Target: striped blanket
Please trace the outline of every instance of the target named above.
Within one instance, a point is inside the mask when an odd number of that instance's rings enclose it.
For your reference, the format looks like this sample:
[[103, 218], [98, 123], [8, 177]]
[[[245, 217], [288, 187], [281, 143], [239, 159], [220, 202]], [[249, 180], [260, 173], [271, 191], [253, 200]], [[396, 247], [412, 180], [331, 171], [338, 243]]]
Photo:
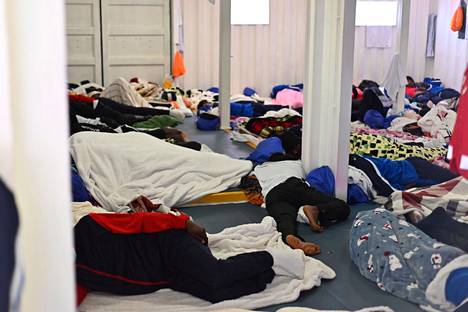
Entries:
[[403, 214], [410, 213], [410, 217], [414, 223], [427, 216], [434, 210], [439, 207], [443, 208], [456, 219], [463, 219], [468, 216], [468, 180], [459, 177], [452, 180], [426, 188], [420, 188], [403, 191], [396, 191], [390, 196], [389, 200], [385, 205], [385, 209], [392, 211], [396, 214]]

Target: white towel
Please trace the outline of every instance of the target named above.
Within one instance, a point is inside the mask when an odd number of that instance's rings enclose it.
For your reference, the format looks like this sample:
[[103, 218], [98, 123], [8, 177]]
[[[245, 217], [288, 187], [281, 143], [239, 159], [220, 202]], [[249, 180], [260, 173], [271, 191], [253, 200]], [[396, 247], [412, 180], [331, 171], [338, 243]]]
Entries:
[[400, 89], [405, 87], [407, 82], [405, 75], [402, 69], [400, 59], [398, 54], [393, 56], [392, 61], [386, 75], [385, 79], [382, 84], [388, 92], [389, 97], [394, 101], [397, 99], [397, 95]]
[[392, 46], [393, 32], [393, 26], [366, 26], [366, 48], [389, 48]]

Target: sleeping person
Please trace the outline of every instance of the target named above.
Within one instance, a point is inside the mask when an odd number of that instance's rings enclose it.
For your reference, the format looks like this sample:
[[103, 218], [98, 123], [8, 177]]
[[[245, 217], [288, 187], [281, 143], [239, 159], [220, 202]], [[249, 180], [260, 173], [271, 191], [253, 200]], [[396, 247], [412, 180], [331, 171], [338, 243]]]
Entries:
[[356, 218], [350, 232], [349, 250], [351, 258], [363, 276], [376, 283], [379, 288], [394, 295], [419, 305], [428, 311], [468, 311], [468, 255], [462, 250], [456, 247], [445, 244], [432, 238], [416, 227], [383, 208], [378, 208], [373, 210], [360, 212]]
[[185, 292], [213, 303], [263, 291], [276, 275], [287, 275], [302, 279], [304, 275], [304, 262], [300, 259], [292, 259], [288, 250], [269, 249], [241, 254], [222, 260], [215, 258], [208, 247], [208, 240], [205, 229], [191, 220], [189, 216], [177, 211], [171, 211], [167, 213], [158, 212], [158, 207], [145, 197], [139, 197], [130, 204], [135, 213], [111, 213], [87, 202], [73, 203], [74, 231], [78, 301], [79, 305], [89, 291], [99, 291], [122, 295], [134, 295], [150, 293], [163, 288], [170, 288], [177, 291]]
[[305, 173], [300, 160], [301, 146], [300, 138], [291, 133], [287, 132], [280, 137], [285, 152], [281, 154], [273, 154], [268, 161], [255, 167], [254, 173], [260, 184], [268, 213], [275, 219], [278, 231], [282, 233], [283, 241], [294, 249], [302, 249], [306, 255], [314, 255], [320, 253], [320, 247], [316, 244], [304, 241], [297, 233], [297, 220], [298, 211], [302, 207], [312, 230], [316, 232], [322, 232], [324, 227], [346, 219], [350, 212], [349, 206], [343, 201], [323, 193], [308, 185], [304, 179]]

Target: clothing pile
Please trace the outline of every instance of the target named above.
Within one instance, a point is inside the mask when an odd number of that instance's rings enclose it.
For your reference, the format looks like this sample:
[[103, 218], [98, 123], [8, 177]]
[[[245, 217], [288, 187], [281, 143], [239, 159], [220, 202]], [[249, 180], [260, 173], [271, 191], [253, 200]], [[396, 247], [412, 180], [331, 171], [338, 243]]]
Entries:
[[[461, 93], [449, 88], [445, 88], [440, 80], [426, 77], [423, 82], [417, 83], [410, 77], [407, 78], [405, 111], [397, 113], [391, 108], [385, 91], [376, 82], [365, 80], [357, 87], [353, 87], [353, 110], [350, 140], [350, 153], [397, 161], [404, 161], [416, 157], [426, 160], [448, 170], [448, 151], [447, 146], [451, 139], [457, 117], [458, 101]], [[358, 90], [362, 90], [362, 97], [359, 96]], [[400, 185], [405, 183], [401, 180]]]
[[268, 138], [274, 135], [279, 135], [287, 130], [296, 126], [302, 126], [302, 116], [298, 113], [292, 110], [288, 109], [283, 109], [277, 112], [270, 112], [261, 117], [257, 118], [252, 118], [245, 124], [245, 128], [251, 133], [255, 134], [263, 138]]
[[432, 147], [441, 147], [447, 144], [451, 137], [457, 115], [458, 100], [460, 93], [455, 90], [443, 87], [442, 83], [438, 79], [426, 78], [422, 83], [415, 83], [411, 77], [407, 77], [408, 81], [406, 99], [405, 111], [401, 112], [396, 112], [392, 109], [393, 101], [387, 94], [385, 89], [379, 87], [377, 83], [372, 81], [363, 81], [358, 88], [364, 92], [362, 98], [353, 99], [353, 106], [352, 121], [360, 121], [370, 128], [401, 132], [412, 135], [418, 138], [410, 142], [406, 141], [405, 144], [410, 143], [422, 144], [426, 143]]
[[80, 132], [89, 131], [105, 133], [118, 133], [137, 132], [144, 133], [177, 145], [201, 151], [202, 147], [201, 143], [188, 141], [185, 133], [173, 127], [179, 124], [178, 120], [169, 114], [172, 112], [168, 109], [141, 107], [135, 107], [122, 104], [106, 98], [102, 98], [94, 99], [83, 95], [69, 94], [69, 101], [70, 129], [70, 135]]
[[106, 87], [101, 86], [97, 84], [86, 81], [81, 82], [81, 85], [72, 83], [69, 84], [69, 94], [89, 96], [95, 99], [104, 98], [112, 100], [118, 103], [133, 107], [154, 108], [161, 110], [168, 110], [170, 114], [177, 118], [181, 123], [187, 117], [191, 117], [193, 114], [190, 108], [191, 102], [186, 100], [184, 91], [179, 88], [164, 89], [159, 84], [139, 78], [133, 78], [129, 81], [120, 77], [115, 80]]
[[[359, 213], [351, 229], [349, 246], [351, 257], [362, 275], [376, 283], [379, 288], [394, 295], [420, 305], [423, 310], [432, 311], [455, 311], [460, 312], [468, 310], [468, 211], [468, 181], [463, 177], [456, 177], [446, 181], [453, 174], [436, 167], [429, 168], [427, 162], [419, 158], [412, 158], [407, 160], [415, 168], [421, 185], [428, 179], [443, 181], [438, 184], [425, 187], [394, 191], [387, 202], [380, 208]], [[460, 99], [459, 114], [454, 133], [450, 145], [451, 168], [466, 177], [466, 171], [461, 162], [467, 141], [462, 140], [464, 123], [459, 121], [466, 117], [466, 98], [464, 93]], [[412, 169], [406, 165], [392, 166], [387, 169], [391, 175], [403, 173], [410, 178]], [[374, 163], [378, 167], [389, 161]], [[462, 90], [466, 91], [466, 80]]]

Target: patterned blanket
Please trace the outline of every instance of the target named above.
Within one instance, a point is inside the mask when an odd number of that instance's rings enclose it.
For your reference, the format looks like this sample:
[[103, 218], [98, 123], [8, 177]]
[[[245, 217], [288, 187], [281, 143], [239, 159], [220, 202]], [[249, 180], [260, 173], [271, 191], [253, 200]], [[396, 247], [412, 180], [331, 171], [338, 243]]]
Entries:
[[263, 138], [267, 138], [273, 135], [278, 135], [282, 133], [286, 130], [294, 126], [302, 126], [302, 117], [298, 116], [284, 116], [286, 117], [278, 118], [271, 117], [265, 118], [253, 118], [248, 121], [245, 127], [249, 131], [254, 134], [259, 135]]
[[401, 298], [428, 308], [432, 306], [432, 311], [452, 311], [448, 309], [439, 308], [440, 303], [446, 304], [446, 302], [434, 303], [426, 297], [426, 290], [430, 284], [438, 275], [444, 267], [450, 265], [451, 261], [465, 254], [462, 250], [436, 241], [414, 226], [383, 209], [378, 208], [372, 211], [363, 211], [358, 214], [351, 229], [349, 245], [351, 259], [356, 265], [363, 276], [376, 283], [379, 288]]
[[426, 136], [421, 137], [413, 135], [407, 132], [391, 130], [389, 129], [373, 129], [351, 124], [351, 132], [358, 134], [367, 134], [384, 136], [388, 138], [392, 139], [400, 143], [419, 143], [423, 144], [425, 148], [442, 147], [445, 145], [445, 141], [436, 139], [437, 138], [425, 137]]
[[457, 219], [468, 216], [468, 180], [458, 177], [458, 178], [436, 185], [426, 188], [413, 189], [405, 191], [395, 191], [390, 197], [389, 201], [385, 204], [385, 208], [397, 214], [411, 213], [411, 220], [417, 221], [429, 215], [434, 210], [439, 207], [443, 208], [452, 216]]
[[350, 137], [350, 153], [352, 154], [367, 155], [380, 158], [385, 158], [393, 160], [404, 160], [410, 157], [419, 157], [431, 161], [440, 157], [446, 157], [447, 149], [443, 147], [435, 148], [427, 148], [415, 145], [411, 145], [400, 143], [394, 140], [381, 135], [363, 134], [352, 133]]

